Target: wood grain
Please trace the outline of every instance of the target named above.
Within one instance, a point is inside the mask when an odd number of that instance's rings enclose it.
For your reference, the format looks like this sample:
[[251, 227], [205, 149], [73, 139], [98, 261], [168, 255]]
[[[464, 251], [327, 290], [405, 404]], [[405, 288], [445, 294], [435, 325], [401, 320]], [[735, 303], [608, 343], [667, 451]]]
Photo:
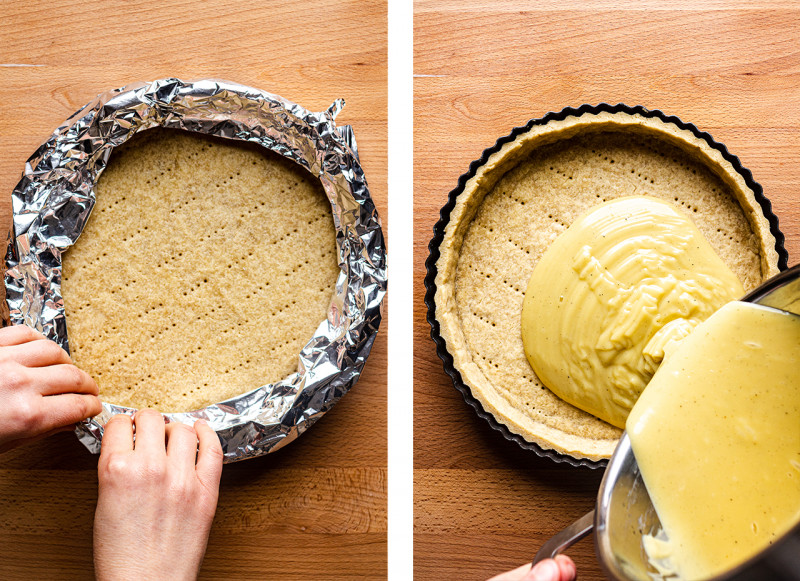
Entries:
[[[620, 102], [660, 109], [708, 132], [742, 160], [772, 202], [786, 240], [790, 266], [800, 260], [800, 98], [800, 7], [789, 1], [730, 2], [725, 0], [677, 1], [592, 0], [568, 6], [555, 0], [534, 1], [419, 0], [415, 3], [414, 280], [415, 319], [415, 579], [482, 579], [529, 561], [542, 543], [592, 507], [602, 473], [560, 465], [526, 452], [503, 439], [468, 407], [441, 368], [425, 317], [423, 277], [432, 228], [449, 193], [474, 159], [513, 128], [550, 111], [585, 103]], [[603, 579], [590, 541], [583, 541], [568, 551], [577, 563], [582, 580]]]
[[[385, 2], [312, 0], [302, 3], [165, 0], [157, 5], [116, 0], [87, 4], [74, 0], [33, 3], [16, 0], [2, 3], [0, 26], [0, 160], [0, 222], [6, 229], [10, 218], [10, 192], [17, 183], [26, 160], [59, 124], [98, 93], [138, 81], [174, 76], [185, 79], [220, 78], [264, 89], [318, 111], [327, 108], [334, 99], [344, 97], [348, 103], [336, 122], [353, 125], [363, 166], [384, 225], [387, 211], [387, 16]], [[386, 405], [387, 325], [385, 320], [359, 384], [306, 434], [290, 446], [266, 457], [224, 467], [220, 501], [201, 575], [202, 579], [377, 579], [386, 578]], [[1, 456], [0, 466], [0, 579], [84, 579], [92, 576], [92, 522], [97, 493], [96, 461], [71, 434], [61, 434]]]

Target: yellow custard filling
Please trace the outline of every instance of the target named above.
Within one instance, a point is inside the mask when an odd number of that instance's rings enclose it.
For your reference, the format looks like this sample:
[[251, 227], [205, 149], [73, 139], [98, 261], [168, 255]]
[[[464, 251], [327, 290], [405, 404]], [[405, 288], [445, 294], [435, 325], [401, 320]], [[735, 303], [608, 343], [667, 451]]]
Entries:
[[710, 317], [667, 356], [632, 410], [626, 426], [643, 479], [666, 534], [672, 563], [682, 578], [694, 580], [708, 578], [731, 569], [762, 550], [800, 520], [800, 316], [747, 303], [732, 302]]
[[522, 314], [522, 338], [526, 357], [542, 382], [560, 398], [618, 427], [623, 427], [631, 409], [668, 350], [723, 305], [744, 295], [742, 284], [719, 257], [692, 221], [669, 203], [646, 197], [626, 197], [604, 203], [583, 214], [549, 247], [533, 271], [524, 298]]

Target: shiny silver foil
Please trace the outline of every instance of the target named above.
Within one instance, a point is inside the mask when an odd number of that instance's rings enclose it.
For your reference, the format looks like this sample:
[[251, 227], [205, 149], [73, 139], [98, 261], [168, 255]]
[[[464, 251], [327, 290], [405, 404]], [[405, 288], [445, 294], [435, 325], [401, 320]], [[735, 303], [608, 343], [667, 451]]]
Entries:
[[[340, 272], [327, 315], [298, 356], [297, 372], [277, 383], [262, 386], [240, 396], [190, 413], [165, 414], [168, 420], [190, 424], [204, 418], [216, 430], [222, 442], [226, 463], [254, 457], [277, 450], [302, 434], [356, 383], [371, 349], [381, 321], [381, 304], [387, 288], [386, 251], [381, 225], [360, 165], [354, 136], [350, 126], [336, 127], [334, 119], [345, 103], [338, 99], [326, 112], [314, 113], [273, 94], [217, 79], [186, 82], [171, 78], [129, 86], [100, 95], [69, 118], [27, 161], [22, 178], [13, 192], [13, 229], [6, 258], [5, 282], [10, 323], [30, 325], [69, 351], [64, 302], [61, 292], [61, 254], [77, 240], [95, 203], [94, 188], [114, 148], [138, 132], [157, 126], [176, 128], [232, 139], [255, 142], [300, 164], [320, 179], [333, 211]], [[103, 403], [103, 413], [76, 426], [77, 437], [92, 453], [99, 453], [105, 423], [116, 413], [134, 414], [134, 409]]]

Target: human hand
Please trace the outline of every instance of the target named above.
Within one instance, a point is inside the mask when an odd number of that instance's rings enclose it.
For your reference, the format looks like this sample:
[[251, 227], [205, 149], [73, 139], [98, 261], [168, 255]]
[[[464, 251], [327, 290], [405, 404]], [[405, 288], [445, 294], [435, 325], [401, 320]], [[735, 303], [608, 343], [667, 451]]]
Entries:
[[489, 581], [572, 581], [576, 579], [577, 573], [574, 562], [568, 557], [564, 555], [558, 555], [553, 559], [546, 559], [538, 563], [533, 567], [527, 564], [513, 570], [491, 578]]
[[71, 429], [75, 423], [98, 414], [102, 411], [97, 385], [88, 374], [74, 366], [68, 354], [58, 345], [27, 326], [19, 325], [0, 329], [0, 453], [59, 431]]
[[[181, 580], [195, 579], [201, 565], [217, 503], [223, 455], [218, 435], [203, 421], [196, 421], [193, 428], [176, 422], [165, 425], [163, 416], [153, 409], [138, 410], [133, 419], [123, 414], [113, 416], [106, 425], [98, 467], [99, 495], [94, 526], [94, 554], [95, 570], [98, 580], [168, 579]], [[137, 437], [133, 442], [134, 425]]]

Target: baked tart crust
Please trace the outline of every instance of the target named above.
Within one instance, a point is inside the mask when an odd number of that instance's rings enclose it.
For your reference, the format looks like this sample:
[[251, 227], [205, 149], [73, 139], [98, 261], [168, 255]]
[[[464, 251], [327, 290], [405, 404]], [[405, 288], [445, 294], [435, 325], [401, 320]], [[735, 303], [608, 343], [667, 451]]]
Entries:
[[510, 431], [546, 450], [593, 461], [609, 458], [621, 431], [559, 399], [538, 381], [524, 356], [520, 330], [520, 316], [524, 292], [532, 270], [548, 245], [581, 214], [603, 201], [631, 195], [654, 196], [679, 206], [697, 225], [723, 260], [738, 276], [747, 292], [778, 272], [777, 242], [755, 192], [724, 154], [690, 130], [632, 109], [628, 112], [598, 111], [533, 125], [490, 155], [465, 183], [452, 208], [436, 261], [435, 319], [455, 369], [481, 406]]
[[330, 205], [319, 180], [292, 161], [256, 145], [160, 127], [143, 132], [116, 150], [97, 185], [97, 202], [80, 238], [63, 256], [63, 284], [72, 358], [97, 380], [103, 401], [134, 408], [153, 407], [168, 412], [190, 411], [233, 398], [260, 385], [280, 381], [298, 369], [297, 355], [325, 317], [338, 275], [336, 237]]

